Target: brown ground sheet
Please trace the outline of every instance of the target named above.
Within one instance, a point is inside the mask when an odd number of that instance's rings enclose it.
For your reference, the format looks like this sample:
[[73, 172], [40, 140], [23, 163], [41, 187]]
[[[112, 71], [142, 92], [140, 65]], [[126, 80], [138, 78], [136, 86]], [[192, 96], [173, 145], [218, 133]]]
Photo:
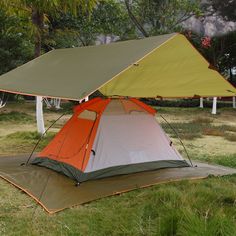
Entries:
[[199, 179], [208, 177], [210, 175], [219, 176], [236, 174], [236, 169], [229, 168], [217, 165], [212, 165], [194, 162], [198, 167], [191, 168], [191, 167], [165, 169], [113, 177], [85, 182], [75, 187], [76, 182], [63, 175], [57, 173], [51, 170], [41, 167], [29, 165], [27, 166], [19, 166], [28, 158], [25, 156], [21, 156], [17, 157], [0, 157], [0, 177], [11, 183], [31, 196], [44, 207], [47, 212], [54, 213], [73, 206], [89, 202], [100, 198], [117, 194], [133, 190], [138, 188], [142, 188], [158, 184], [187, 179]]

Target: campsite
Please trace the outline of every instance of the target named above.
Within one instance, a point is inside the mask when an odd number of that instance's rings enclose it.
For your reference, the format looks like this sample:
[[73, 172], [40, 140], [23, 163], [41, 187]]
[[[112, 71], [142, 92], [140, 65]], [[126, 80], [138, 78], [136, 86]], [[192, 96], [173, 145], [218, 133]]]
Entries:
[[[139, 235], [150, 234], [171, 235], [177, 232], [182, 235], [192, 235], [205, 232], [206, 226], [212, 236], [222, 231], [222, 235], [233, 235], [235, 228], [234, 219], [235, 213], [235, 176], [213, 177], [203, 180], [188, 181], [184, 180], [179, 182], [158, 185], [148, 188], [137, 190], [111, 197], [104, 198], [87, 204], [78, 206], [50, 216], [32, 199], [1, 179], [1, 234], [6, 235], [13, 235], [15, 231], [20, 235], [72, 235], [80, 231], [80, 235]], [[213, 117], [210, 113], [211, 108], [156, 107], [157, 111], [165, 117], [172, 124], [179, 124], [175, 127], [179, 132], [182, 124], [181, 136], [191, 157], [198, 160], [236, 168], [235, 142], [232, 138], [235, 134], [235, 115], [236, 111], [229, 107], [220, 108], [218, 115]], [[23, 103], [19, 109], [18, 104], [9, 104], [0, 117], [6, 117], [1, 121], [1, 144], [0, 151], [2, 156], [22, 154], [30, 152], [38, 138], [34, 123], [34, 103]], [[49, 133], [46, 141], [41, 144], [38, 151], [43, 148], [68, 119], [71, 115], [66, 115]], [[59, 113], [45, 109], [45, 116], [46, 124], [50, 123], [58, 117]], [[183, 149], [178, 140], [174, 136], [172, 140], [182, 154]], [[203, 131], [208, 133], [207, 135], [198, 131], [203, 126], [212, 129]], [[165, 123], [157, 114], [157, 118], [162, 126], [165, 127]], [[166, 131], [170, 136], [175, 134], [166, 126]], [[225, 122], [227, 118], [227, 129]]]
[[5, 0], [0, 3], [0, 235], [187, 235], [235, 235], [236, 229], [236, 57], [236, 20], [235, 13], [236, 1], [223, 2], [216, 0], [175, 0], [171, 1], [117, 0], [26, 1], [18, 0]]

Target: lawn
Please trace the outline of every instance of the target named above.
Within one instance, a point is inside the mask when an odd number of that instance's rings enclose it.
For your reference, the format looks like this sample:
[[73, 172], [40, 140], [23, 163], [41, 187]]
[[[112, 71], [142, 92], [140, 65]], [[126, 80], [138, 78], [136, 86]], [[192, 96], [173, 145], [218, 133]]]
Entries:
[[[0, 179], [0, 235], [105, 235], [191, 235], [195, 236], [235, 235], [236, 229], [236, 176], [226, 176], [224, 177], [211, 177], [205, 180], [185, 181], [159, 185], [126, 193], [116, 196], [101, 199], [82, 206], [75, 207], [53, 215], [49, 215], [29, 197], [21, 191]], [[169, 125], [176, 130], [183, 141], [191, 158], [236, 168], [236, 149], [235, 145], [236, 129], [236, 110], [229, 108], [221, 108], [217, 116], [212, 116], [209, 109], [189, 108], [162, 108], [157, 108], [158, 112], [168, 120], [168, 124], [157, 114], [157, 118], [171, 138], [180, 152], [186, 156], [176, 134]], [[4, 110], [0, 110], [0, 156], [30, 152], [39, 138], [36, 130], [33, 104], [28, 103], [19, 105], [10, 103]], [[38, 151], [44, 147], [70, 116], [66, 115], [50, 132], [38, 147]], [[46, 111], [45, 115], [46, 125], [54, 121], [63, 111], [58, 112]]]

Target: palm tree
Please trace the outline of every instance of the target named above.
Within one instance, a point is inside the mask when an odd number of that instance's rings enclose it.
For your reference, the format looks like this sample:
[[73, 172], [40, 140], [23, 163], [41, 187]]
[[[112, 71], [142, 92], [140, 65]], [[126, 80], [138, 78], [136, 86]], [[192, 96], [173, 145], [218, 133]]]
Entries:
[[99, 0], [1, 0], [0, 7], [4, 7], [7, 11], [13, 14], [16, 14], [28, 16], [29, 21], [32, 25], [34, 30], [33, 29], [34, 35], [35, 51], [34, 56], [36, 57], [40, 56], [41, 52], [42, 33], [45, 29], [45, 25], [48, 21], [48, 16], [56, 15], [62, 12], [67, 13], [69, 12], [76, 16], [79, 8], [82, 11], [92, 12], [91, 11], [98, 1]]
[[[89, 13], [93, 8], [99, 0], [1, 0], [0, 7], [4, 8], [7, 11], [12, 14], [23, 15], [28, 17], [29, 23], [33, 26], [34, 44], [35, 45], [34, 52], [34, 58], [40, 56], [41, 52], [42, 39], [42, 35], [45, 29], [45, 26], [48, 21], [48, 15], [52, 16], [61, 13], [61, 12], [68, 13], [70, 12], [72, 15], [76, 15], [78, 10], [85, 11]], [[43, 116], [43, 110], [42, 97], [37, 97], [36, 102], [36, 112], [38, 132], [44, 134], [45, 132]]]

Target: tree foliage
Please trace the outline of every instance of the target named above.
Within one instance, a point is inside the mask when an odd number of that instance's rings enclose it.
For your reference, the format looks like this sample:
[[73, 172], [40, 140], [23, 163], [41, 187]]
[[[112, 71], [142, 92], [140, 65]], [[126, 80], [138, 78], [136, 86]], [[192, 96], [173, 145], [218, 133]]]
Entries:
[[30, 36], [28, 36], [28, 32], [29, 28], [27, 23], [26, 23], [24, 18], [14, 16], [10, 16], [4, 11], [0, 9], [0, 74], [5, 73], [14, 68], [32, 59], [33, 53], [33, 44], [31, 43]]
[[66, 0], [68, 1], [62, 0], [42, 0], [44, 1], [36, 0], [1, 0], [0, 6], [5, 8], [9, 13], [14, 14], [27, 16], [34, 30], [34, 37], [35, 51], [34, 56], [36, 57], [40, 55], [41, 53], [42, 38], [42, 34], [47, 30], [46, 25], [49, 21], [48, 16], [56, 16], [62, 12], [69, 12], [74, 15], [76, 15], [78, 10], [85, 12], [90, 12], [98, 0]]
[[68, 14], [62, 13], [57, 17], [50, 19], [49, 30], [49, 34], [45, 38], [44, 43], [44, 47], [50, 49], [51, 47], [56, 48], [64, 47], [81, 46], [93, 45], [98, 37], [99, 35], [108, 36], [119, 36], [119, 39], [122, 40], [135, 37], [134, 27], [131, 22], [124, 6], [124, 5], [113, 0], [107, 0], [105, 1], [100, 1], [91, 13], [90, 15], [86, 12], [81, 12], [75, 16], [71, 14], [67, 13]]
[[205, 57], [210, 63], [212, 67], [216, 69], [226, 76], [229, 75], [229, 78], [230, 82], [235, 83], [235, 78], [232, 73], [232, 69], [236, 67], [236, 31], [233, 31], [228, 33], [224, 35], [216, 36], [210, 39], [210, 43], [208, 47], [204, 46], [203, 42], [205, 38], [204, 36], [200, 36], [196, 34], [190, 33], [189, 32], [186, 34], [189, 39], [195, 46]]
[[226, 0], [228, 1], [222, 0], [210, 0], [208, 4], [210, 4], [212, 7], [213, 11], [217, 13], [222, 16], [225, 20], [230, 21], [236, 21], [236, 0]]
[[[174, 31], [180, 31], [181, 27], [181, 23], [193, 16], [200, 16], [201, 14], [200, 5], [199, 1], [179, 0], [133, 0], [131, 3], [129, 0], [125, 0], [127, 8], [131, 18], [133, 18], [133, 21], [139, 29], [140, 29], [140, 26], [144, 29], [139, 31], [145, 30], [146, 35], [154, 35], [173, 32]], [[137, 21], [139, 25], [137, 26]]]

